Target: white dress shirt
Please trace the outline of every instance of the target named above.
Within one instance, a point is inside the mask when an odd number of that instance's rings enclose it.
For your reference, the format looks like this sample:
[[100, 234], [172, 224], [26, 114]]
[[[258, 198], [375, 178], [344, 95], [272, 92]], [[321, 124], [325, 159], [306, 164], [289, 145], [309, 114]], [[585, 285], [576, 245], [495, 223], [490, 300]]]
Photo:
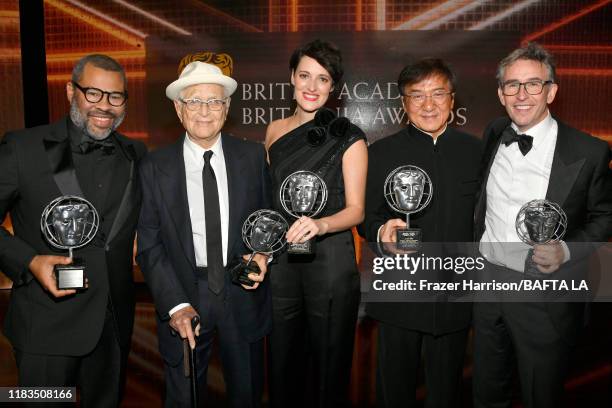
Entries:
[[[513, 143], [507, 146], [501, 142], [491, 167], [486, 187], [487, 201], [485, 224], [485, 230], [480, 243], [480, 251], [489, 262], [523, 272], [527, 253], [531, 247], [520, 240], [515, 228], [515, 221], [520, 208], [526, 203], [535, 199], [545, 199], [547, 191], [557, 138], [558, 125], [548, 112], [547, 118], [524, 132], [520, 132], [515, 124], [510, 125], [520, 134], [526, 134], [533, 137], [532, 149], [525, 155], [520, 152], [518, 143]], [[569, 259], [569, 252], [564, 242], [565, 261]]]
[[[215, 174], [217, 184], [221, 222], [222, 246], [223, 264], [227, 266], [227, 258], [229, 223], [229, 199], [227, 175], [221, 137], [209, 149], [205, 149], [195, 143], [186, 135], [184, 140], [183, 149], [184, 164], [185, 168], [188, 204], [191, 223], [196, 263], [198, 267], [207, 267], [206, 238], [205, 199], [203, 189], [202, 173], [204, 165], [204, 153], [210, 149], [213, 153], [210, 162]], [[171, 309], [169, 313], [171, 315], [176, 311], [190, 304], [182, 303]]]

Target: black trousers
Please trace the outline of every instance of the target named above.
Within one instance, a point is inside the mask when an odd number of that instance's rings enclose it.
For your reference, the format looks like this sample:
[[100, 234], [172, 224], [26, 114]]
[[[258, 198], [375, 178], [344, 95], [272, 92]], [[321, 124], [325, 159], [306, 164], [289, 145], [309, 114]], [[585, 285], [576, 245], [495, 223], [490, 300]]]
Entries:
[[423, 353], [424, 364], [426, 393], [425, 407], [457, 407], [461, 405], [460, 391], [468, 329], [437, 336], [388, 324], [383, 322], [379, 322], [378, 333], [378, 340], [376, 382], [376, 399], [378, 408], [413, 407], [420, 406], [416, 399], [417, 377], [418, 370]]
[[356, 268], [353, 238], [350, 230], [325, 237], [316, 244], [315, 256], [290, 258], [286, 253], [280, 256], [278, 263], [272, 266], [270, 274], [273, 303], [273, 329], [270, 339], [270, 392], [271, 406], [280, 408], [305, 406], [312, 407], [335, 407], [350, 406], [348, 395], [357, 313], [360, 299], [359, 276]]
[[[124, 383], [124, 372], [127, 359], [127, 352], [122, 352], [119, 345], [117, 332], [111, 311], [107, 309], [103, 328], [100, 339], [95, 347], [88, 355], [80, 356], [38, 355], [15, 349], [15, 355], [19, 376], [19, 386], [76, 386], [80, 392], [80, 406], [84, 408], [95, 407], [117, 407], [120, 401]], [[31, 406], [63, 406], [59, 403], [44, 404], [35, 403]], [[63, 404], [64, 406], [75, 406], [72, 404]]]
[[[199, 398], [200, 406], [206, 406], [206, 396], [208, 365], [211, 355], [215, 333], [218, 335], [221, 361], [229, 406], [239, 408], [260, 407], [262, 398], [265, 377], [264, 368], [264, 339], [251, 343], [247, 342], [240, 333], [234, 318], [227, 290], [223, 290], [220, 294], [216, 295], [208, 289], [208, 281], [200, 278], [198, 282], [200, 300], [201, 322], [200, 336], [196, 338], [196, 350], [197, 376], [199, 387]], [[165, 407], [191, 407], [190, 379], [185, 377], [183, 371], [183, 360], [178, 365], [172, 366], [165, 363], [165, 374], [166, 392]], [[232, 283], [226, 278], [226, 287]], [[177, 335], [177, 342], [183, 341]]]
[[563, 386], [572, 347], [568, 340], [572, 336], [558, 332], [552, 321], [545, 303], [525, 303], [499, 302], [495, 303], [474, 303], [474, 362], [473, 383], [474, 407], [510, 407], [512, 399], [512, 376], [515, 360], [518, 366], [523, 404], [527, 408], [542, 408], [562, 406]]

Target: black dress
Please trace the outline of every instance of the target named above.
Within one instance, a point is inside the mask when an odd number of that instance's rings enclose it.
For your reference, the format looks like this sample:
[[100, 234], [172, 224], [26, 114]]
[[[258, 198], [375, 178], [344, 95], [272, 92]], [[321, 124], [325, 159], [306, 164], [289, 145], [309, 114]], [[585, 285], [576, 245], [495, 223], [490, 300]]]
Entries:
[[[353, 238], [350, 229], [316, 238], [315, 254], [306, 256], [281, 254], [270, 270], [273, 302], [273, 330], [270, 340], [270, 395], [273, 407], [321, 406], [348, 406], [348, 393], [356, 320], [360, 297], [359, 277], [356, 264]], [[296, 219], [283, 211], [278, 193], [283, 180], [290, 174], [299, 170], [310, 170], [322, 177], [328, 187], [328, 201], [319, 218], [334, 214], [345, 208], [342, 156], [353, 143], [365, 138], [363, 132], [345, 119], [341, 118], [325, 127], [318, 114], [315, 120], [308, 122], [279, 138], [269, 150], [275, 209], [281, 212], [291, 224]]]

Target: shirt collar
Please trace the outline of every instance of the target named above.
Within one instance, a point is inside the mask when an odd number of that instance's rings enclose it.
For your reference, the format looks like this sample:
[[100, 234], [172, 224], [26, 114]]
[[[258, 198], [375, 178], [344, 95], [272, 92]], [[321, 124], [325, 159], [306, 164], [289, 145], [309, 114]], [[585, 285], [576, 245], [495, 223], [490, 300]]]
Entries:
[[189, 170], [197, 170], [199, 171], [203, 168], [204, 160], [203, 156], [205, 152], [209, 150], [213, 151], [213, 155], [211, 159], [224, 157], [223, 156], [222, 142], [221, 133], [214, 144], [210, 148], [206, 149], [203, 148], [191, 140], [186, 132], [184, 139], [183, 149], [186, 160], [186, 164]]
[[[433, 134], [423, 130], [416, 126], [414, 123], [410, 122], [409, 127], [410, 125], [413, 129], [413, 134], [416, 133], [420, 132], [421, 134], [429, 136], [432, 140], [435, 145], [436, 143], [438, 138], [440, 138], [446, 131], [447, 130], [448, 124], [446, 124], [443, 130], [438, 136], [439, 137], [434, 138]], [[414, 132], [415, 129], [418, 132]]]
[[532, 146], [536, 151], [540, 145], [541, 146], [551, 132], [554, 124], [554, 120], [551, 115], [549, 110], [547, 112], [547, 116], [539, 123], [530, 128], [523, 132], [519, 131], [517, 126], [513, 121], [511, 125], [514, 130], [519, 134], [523, 134], [528, 135], [533, 137], [533, 142]]

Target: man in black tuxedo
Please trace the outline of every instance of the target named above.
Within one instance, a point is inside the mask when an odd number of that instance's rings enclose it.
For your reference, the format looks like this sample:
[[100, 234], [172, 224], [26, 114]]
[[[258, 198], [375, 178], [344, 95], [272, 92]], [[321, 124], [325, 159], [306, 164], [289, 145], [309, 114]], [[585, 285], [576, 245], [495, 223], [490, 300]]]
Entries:
[[[241, 228], [244, 221], [253, 211], [267, 207], [270, 201], [269, 180], [264, 148], [259, 144], [240, 140], [221, 132], [230, 104], [230, 96], [237, 87], [236, 81], [222, 73], [217, 66], [201, 62], [192, 62], [184, 68], [179, 78], [166, 88], [166, 95], [173, 101], [179, 119], [186, 130], [185, 135], [174, 144], [151, 153], [142, 163], [143, 205], [138, 228], [138, 262], [151, 289], [157, 310], [159, 345], [165, 364], [166, 397], [165, 406], [189, 406], [189, 381], [183, 375], [181, 338], [187, 338], [197, 354], [199, 384], [204, 385], [215, 332], [219, 335], [222, 365], [230, 405], [234, 407], [260, 406], [264, 379], [263, 338], [271, 329], [271, 301], [268, 284], [265, 278], [267, 258], [259, 254], [254, 257], [262, 273], [247, 275], [255, 283], [252, 287], [233, 284], [226, 269], [249, 252], [242, 241]], [[190, 320], [198, 314], [201, 323], [192, 331]], [[172, 329], [181, 336], [172, 336]]]
[[[570, 127], [550, 115], [548, 105], [553, 102], [558, 89], [552, 56], [537, 44], [531, 43], [514, 51], [500, 62], [497, 73], [499, 98], [509, 117], [495, 120], [486, 128], [483, 182], [475, 213], [475, 232], [492, 277], [518, 279], [523, 277], [529, 246], [521, 243], [515, 229], [515, 219], [521, 206], [532, 199], [546, 199], [559, 204], [567, 215], [567, 229], [564, 240], [535, 246], [532, 257], [542, 278], [555, 279], [571, 269], [579, 269], [585, 265], [585, 252], [571, 242], [606, 242], [612, 234], [612, 175], [609, 168], [610, 148], [605, 142]], [[583, 324], [584, 303], [511, 302], [503, 301], [493, 303], [474, 303], [474, 402], [476, 407], [510, 407], [512, 396], [511, 375], [516, 357], [525, 407], [555, 407], [561, 405], [564, 378], [572, 348]]]
[[[433, 196], [429, 205], [421, 211], [410, 216], [410, 228], [421, 228], [423, 242], [447, 243], [445, 252], [455, 243], [470, 242], [473, 238], [473, 215], [482, 143], [477, 138], [447, 126], [455, 95], [456, 84], [455, 73], [440, 59], [425, 59], [406, 66], [399, 75], [398, 83], [404, 109], [410, 122], [406, 128], [375, 143], [369, 148], [370, 164], [368, 171], [365, 221], [359, 228], [369, 242], [396, 243], [396, 230], [406, 228], [406, 222], [390, 208], [385, 199], [384, 184], [388, 175], [399, 166], [414, 165], [424, 170], [430, 176], [433, 187]], [[417, 376], [423, 348], [427, 397], [426, 406], [455, 407], [460, 399], [461, 377], [471, 312], [470, 303], [432, 302], [426, 303], [368, 303], [366, 307], [367, 314], [379, 322], [377, 360], [377, 407], [405, 407], [418, 406], [416, 399]]]
[[[147, 152], [144, 144], [129, 139], [115, 131], [125, 116], [127, 97], [127, 85], [124, 70], [116, 61], [107, 56], [94, 54], [82, 58], [74, 67], [71, 81], [65, 86], [70, 104], [70, 115], [52, 124], [6, 134], [0, 145], [0, 220], [10, 211], [14, 234], [0, 228], [0, 268], [13, 282], [9, 308], [5, 321], [5, 333], [14, 347], [20, 386], [80, 386], [82, 406], [115, 406], [119, 404], [124, 367], [127, 360], [134, 316], [132, 265], [134, 234], [141, 201], [136, 162]], [[64, 195], [75, 195], [87, 199], [97, 210], [100, 216], [99, 230], [92, 242], [74, 252], [74, 256], [85, 260], [88, 286], [85, 290], [58, 290], [53, 265], [70, 263], [65, 252], [54, 248], [42, 237], [40, 223], [42, 211], [54, 198]]]

